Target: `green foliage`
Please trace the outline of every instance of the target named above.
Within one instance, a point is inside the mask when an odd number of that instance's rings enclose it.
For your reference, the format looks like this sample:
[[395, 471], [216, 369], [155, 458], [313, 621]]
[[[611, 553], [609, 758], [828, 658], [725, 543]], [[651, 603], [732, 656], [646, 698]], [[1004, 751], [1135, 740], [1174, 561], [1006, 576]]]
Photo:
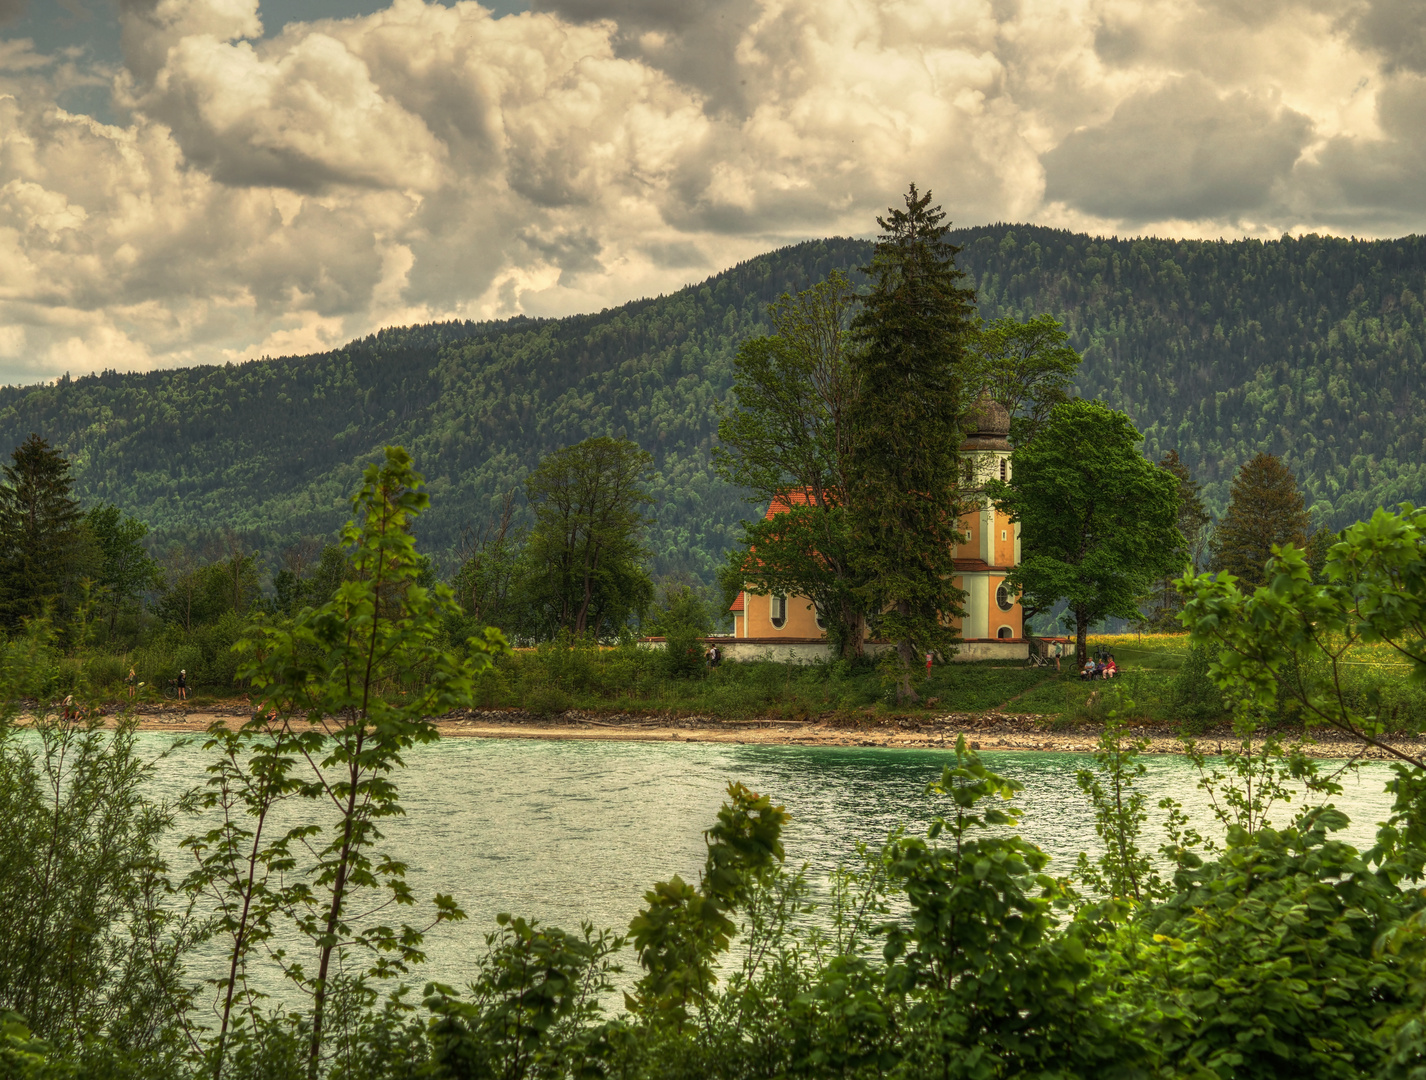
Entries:
[[703, 1014], [705, 1024], [716, 979], [715, 966], [718, 955], [726, 951], [737, 928], [730, 915], [747, 902], [757, 881], [785, 859], [780, 836], [788, 817], [783, 808], [736, 782], [728, 786], [729, 801], [719, 810], [717, 823], [705, 833], [707, 852], [702, 879], [696, 888], [677, 877], [656, 884], [645, 896], [646, 907], [630, 923], [630, 939], [645, 973], [625, 1003], [636, 1015], [681, 1025], [690, 1019], [690, 1008]]
[[1228, 508], [1214, 535], [1214, 568], [1234, 575], [1247, 586], [1264, 584], [1264, 568], [1276, 547], [1290, 544], [1301, 550], [1307, 549], [1310, 518], [1294, 478], [1277, 456], [1260, 453], [1242, 467], [1234, 481]]
[[653, 587], [644, 566], [645, 554], [641, 538], [647, 523], [642, 511], [653, 499], [644, 488], [653, 458], [629, 441], [595, 437], [548, 455], [525, 481], [535, 521], [521, 555], [522, 569], [518, 570], [520, 601], [530, 609], [527, 626], [542, 639], [559, 634], [612, 636], [643, 614], [652, 599]]
[[739, 408], [721, 413], [714, 456], [720, 477], [751, 490], [750, 499], [763, 507], [778, 504], [789, 512], [745, 524], [741, 544], [730, 552], [726, 575], [734, 594], [746, 586], [759, 593], [808, 597], [813, 601], [840, 656], [850, 659], [861, 654], [864, 604], [855, 591], [866, 582], [853, 566], [848, 521], [847, 469], [853, 442], [852, 422], [856, 382], [847, 351], [847, 320], [855, 298], [846, 276], [835, 272], [829, 279], [793, 297], [785, 295], [768, 310], [776, 334], [745, 341], [736, 355], [733, 394]]
[[[0, 645], [0, 1074], [27, 1080], [409, 1080], [447, 1078], [684, 1080], [1152, 1077], [1413, 1077], [1426, 1059], [1426, 771], [1404, 751], [1390, 787], [1397, 805], [1369, 852], [1332, 838], [1347, 819], [1328, 803], [1274, 824], [1296, 787], [1320, 804], [1340, 791], [1297, 749], [1255, 730], [1287, 692], [1309, 717], [1383, 746], [1380, 705], [1363, 714], [1331, 672], [1341, 641], [1392, 650], [1422, 678], [1423, 515], [1410, 506], [1345, 531], [1316, 576], [1296, 548], [1281, 549], [1266, 569], [1270, 584], [1245, 598], [1233, 579], [1185, 578], [1186, 619], [1240, 725], [1238, 744], [1213, 763], [1190, 745], [1214, 818], [1201, 832], [1177, 804], [1165, 803], [1169, 878], [1139, 849], [1147, 812], [1135, 786], [1144, 769], [1120, 719], [1135, 706], [1118, 699], [1092, 765], [1080, 777], [1103, 849], [1079, 874], [1102, 898], [1088, 901], [1050, 873], [1048, 855], [1015, 834], [1022, 791], [958, 739], [954, 761], [927, 790], [937, 806], [923, 835], [896, 830], [882, 847], [858, 846], [821, 892], [785, 859], [786, 810], [735, 783], [709, 831], [700, 881], [657, 882], [628, 931], [641, 970], [620, 1018], [606, 1019], [599, 999], [614, 990], [623, 938], [586, 924], [574, 933], [502, 915], [464, 991], [433, 984], [418, 1007], [404, 988], [378, 992], [420, 962], [424, 931], [461, 913], [452, 898], [438, 895], [423, 926], [374, 914], [415, 905], [401, 864], [381, 851], [381, 824], [401, 811], [397, 781], [409, 750], [434, 736], [428, 716], [471, 701], [489, 681], [590, 693], [664, 676], [652, 651], [567, 637], [512, 656], [494, 631], [455, 645], [450, 630], [466, 617], [414, 548], [412, 525], [426, 501], [408, 455], [396, 448], [366, 475], [341, 547], [350, 557], [331, 600], [251, 632], [239, 651], [261, 707], [239, 731], [213, 727], [200, 833], [180, 845], [196, 860], [186, 881], [170, 883], [161, 860], [172, 815], [142, 789], [148, 766], [134, 758], [131, 732], [48, 720], [44, 705], [74, 666], [42, 619]], [[701, 679], [699, 694], [748, 685], [787, 695], [794, 668], [749, 663]], [[796, 671], [802, 686], [864, 691], [874, 675], [841, 661]], [[222, 961], [205, 1003], [184, 992], [185, 957]], [[673, 628], [697, 620], [696, 595], [670, 590], [659, 613]], [[1032, 691], [1043, 673], [987, 667], [1000, 693]], [[298, 1001], [272, 1010], [257, 989], [280, 970]], [[40, 696], [23, 730], [13, 722], [20, 693]], [[974, 679], [965, 669], [936, 671], [931, 679]]]
[[888, 990], [915, 996], [907, 1017], [907, 1074], [976, 1077], [1028, 1075], [1129, 1075], [1152, 1054], [1094, 992], [1094, 965], [1087, 949], [1098, 934], [1092, 923], [1076, 917], [1057, 933], [1057, 912], [1069, 899], [1062, 885], [1043, 873], [1049, 856], [1017, 837], [989, 833], [988, 827], [1014, 825], [1020, 813], [1010, 802], [1021, 786], [990, 771], [960, 737], [955, 763], [929, 791], [951, 801], [953, 814], [934, 817], [925, 838], [905, 838], [898, 843], [890, 865], [893, 878], [904, 884], [911, 916], [887, 929]]
[[497, 916], [498, 930], [486, 935], [486, 953], [464, 999], [451, 987], [435, 983], [424, 1004], [432, 1014], [429, 1035], [436, 1074], [446, 1080], [517, 1080], [525, 1077], [578, 1078], [604, 1075], [600, 1067], [610, 1054], [609, 1025], [601, 1024], [600, 996], [614, 990], [610, 978], [622, 969], [609, 958], [623, 947], [625, 940], [585, 923], [577, 935], [503, 913]]
[[1140, 437], [1128, 417], [1097, 402], [1073, 401], [1054, 406], [1038, 440], [1014, 450], [1011, 482], [991, 481], [987, 490], [1023, 529], [1023, 561], [1007, 576], [1007, 584], [1023, 593], [1027, 607], [1047, 611], [1062, 599], [1069, 605], [1066, 619], [1076, 632], [1078, 657], [1085, 657], [1088, 627], [1108, 617], [1131, 618], [1138, 614], [1138, 602], [1155, 578], [1184, 564], [1184, 539], [1176, 526], [1179, 510], [1179, 481], [1170, 473], [1152, 465], [1139, 454]]
[[519, 558], [524, 537], [522, 530], [512, 528], [514, 490], [505, 496], [498, 522], [486, 524], [478, 534], [469, 534], [460, 551], [459, 567], [451, 583], [464, 612], [479, 625], [494, 625], [514, 629], [523, 622], [519, 596], [521, 567]]
[[[464, 658], [440, 648], [445, 619], [459, 611], [448, 588], [420, 585], [427, 566], [416, 552], [410, 525], [429, 503], [406, 451], [389, 447], [384, 467], [369, 466], [342, 541], [350, 556], [350, 573], [330, 602], [302, 610], [288, 626], [262, 627], [236, 645], [243, 660], [240, 671], [263, 702], [252, 719], [236, 732], [217, 722], [210, 730], [207, 747], [220, 753], [211, 770], [204, 805], [222, 813], [222, 824], [184, 842], [199, 862], [184, 887], [210, 910], [228, 944], [227, 974], [217, 980], [219, 1029], [210, 1053], [215, 1080], [221, 1077], [231, 1025], [241, 1045], [263, 1030], [263, 1020], [245, 987], [252, 949], [272, 935], [277, 920], [299, 935], [311, 954], [284, 963], [284, 973], [312, 1004], [305, 1056], [307, 1080], [316, 1080], [328, 1049], [333, 992], [362, 994], [364, 983], [345, 984], [353, 967], [364, 978], [388, 978], [421, 961], [422, 928], [363, 920], [364, 898], [377, 894], [398, 905], [414, 904], [403, 864], [378, 852], [382, 820], [402, 812], [392, 774], [410, 747], [437, 738], [428, 717], [471, 702], [475, 679], [506, 646], [497, 630], [467, 642]], [[262, 831], [276, 804], [296, 798], [335, 812], [330, 826], [303, 820], [274, 837]], [[432, 923], [464, 917], [450, 897], [436, 895]]]
[[982, 326], [972, 335], [966, 366], [966, 400], [976, 401], [982, 392], [1005, 408], [1011, 419], [1010, 441], [1018, 446], [1033, 441], [1048, 420], [1051, 408], [1067, 399], [1082, 358], [1068, 344], [1069, 336], [1060, 321], [1050, 314], [1042, 314], [1023, 321], [1005, 315]]
[[[1120, 715], [1112, 714], [1097, 743], [1094, 756], [1095, 768], [1076, 770], [1076, 783], [1094, 809], [1096, 833], [1103, 844], [1103, 852], [1095, 864], [1082, 851], [1077, 867], [1077, 877], [1101, 896], [1138, 902], [1162, 897], [1167, 891], [1147, 854], [1139, 846], [1147, 816], [1145, 795], [1135, 789], [1135, 782], [1148, 771], [1138, 757], [1148, 748], [1148, 739], [1127, 739], [1127, 724]], [[1124, 705], [1132, 709], [1132, 701]]]
[[[143, 791], [155, 768], [137, 755], [131, 722], [107, 733], [96, 720], [56, 715], [42, 700], [23, 731], [0, 721], [0, 907], [4, 912], [0, 946], [0, 1009], [23, 1015], [30, 1028], [51, 1043], [72, 1050], [89, 1037], [103, 1036], [113, 1050], [163, 1057], [174, 1034], [175, 1014], [187, 997], [180, 960], [186, 941], [177, 914], [167, 909], [160, 841], [182, 807], [152, 801]], [[6, 661], [27, 657], [11, 652]], [[44, 667], [43, 657], [28, 657]]]
[[681, 584], [665, 583], [662, 589], [663, 596], [646, 628], [650, 634], [660, 635], [665, 638], [663, 653], [667, 673], [674, 678], [688, 678], [704, 672], [706, 647], [702, 640], [713, 632], [714, 621], [707, 602], [699, 589], [685, 582]]
[[67, 616], [75, 604], [79, 577], [84, 567], [84, 533], [77, 501], [71, 495], [70, 463], [40, 436], [33, 434], [11, 454], [11, 461], [0, 468], [0, 610], [0, 625], [14, 629], [23, 619], [35, 617], [52, 608]]
[[850, 410], [855, 385], [849, 368], [847, 326], [856, 297], [847, 275], [835, 271], [828, 279], [794, 296], [785, 294], [767, 309], [774, 334], [745, 341], [735, 355], [732, 395], [738, 406], [734, 411], [721, 407], [718, 432], [721, 445], [713, 451], [720, 475], [753, 493], [753, 498], [765, 503], [790, 492], [808, 495], [816, 506], [839, 503], [845, 498], [844, 460], [848, 451]]
[[1346, 530], [1325, 560], [1325, 583], [1318, 583], [1302, 551], [1291, 545], [1275, 550], [1263, 573], [1269, 583], [1246, 595], [1233, 574], [1186, 576], [1179, 585], [1189, 599], [1183, 617], [1195, 643], [1215, 644], [1220, 651], [1210, 671], [1220, 687], [1247, 710], [1274, 712], [1281, 697], [1293, 701], [1308, 724], [1325, 724], [1385, 750], [1390, 756], [1420, 769], [1426, 762], [1377, 739], [1391, 724], [1380, 691], [1355, 701], [1349, 691], [1349, 675], [1360, 645], [1384, 644], [1401, 676], [1418, 686], [1426, 681], [1426, 513], [1405, 503], [1395, 514], [1383, 510]]
[[953, 585], [953, 548], [958, 535], [960, 425], [965, 406], [962, 369], [972, 328], [974, 292], [963, 286], [942, 210], [912, 186], [905, 197], [905, 210], [893, 208], [877, 223], [883, 230], [864, 269], [871, 282], [851, 327], [855, 344], [849, 369], [856, 388], [851, 411], [846, 485], [849, 526], [860, 583], [858, 591], [875, 635], [895, 642], [901, 667], [897, 699], [916, 698], [910, 679], [923, 651], [953, 652], [955, 635], [945, 620], [963, 615], [964, 592]]
[[[348, 572], [346, 552], [339, 546], [330, 544], [322, 545], [310, 537], [288, 547], [282, 554], [282, 566], [272, 576], [273, 592], [270, 605], [275, 614], [292, 616], [305, 606], [319, 606], [331, 600]], [[319, 552], [314, 563], [309, 557], [314, 551]]]
[[145, 591], [156, 585], [160, 579], [159, 568], [142, 544], [149, 531], [147, 525], [123, 513], [118, 507], [109, 504], [92, 507], [84, 514], [83, 524], [97, 555], [92, 576], [101, 598], [101, 603], [108, 613], [108, 638], [112, 640], [116, 632], [119, 615], [137, 604]]
[[1215, 653], [1209, 646], [1200, 643], [1191, 646], [1172, 683], [1170, 700], [1176, 717], [1192, 726], [1220, 717], [1227, 709], [1222, 693], [1210, 673]]
[[[1175, 450], [1171, 450], [1157, 464], [1178, 480], [1178, 503], [1177, 526], [1185, 541], [1188, 565], [1194, 569], [1203, 569], [1209, 540], [1211, 517], [1203, 504], [1200, 485], [1195, 481]], [[1183, 599], [1176, 586], [1177, 569], [1156, 578], [1151, 592], [1142, 600], [1143, 611], [1131, 622], [1136, 628], [1152, 632], [1177, 632], [1180, 628], [1178, 617], [1182, 609]]]
[[1420, 904], [1419, 896], [1401, 893], [1388, 875], [1372, 868], [1353, 847], [1328, 836], [1348, 823], [1342, 813], [1330, 808], [1313, 810], [1285, 829], [1231, 827], [1220, 858], [1177, 871], [1174, 896], [1144, 916], [1144, 929], [1153, 931], [1129, 973], [1143, 996], [1170, 1004], [1168, 1022], [1159, 1027], [1167, 1057], [1210, 1076], [1273, 1079], [1284, 1075], [1341, 1078], [1376, 1075], [1386, 1056], [1379, 1030], [1407, 1001], [1407, 969], [1396, 957], [1375, 947], [1381, 937], [1399, 928]]

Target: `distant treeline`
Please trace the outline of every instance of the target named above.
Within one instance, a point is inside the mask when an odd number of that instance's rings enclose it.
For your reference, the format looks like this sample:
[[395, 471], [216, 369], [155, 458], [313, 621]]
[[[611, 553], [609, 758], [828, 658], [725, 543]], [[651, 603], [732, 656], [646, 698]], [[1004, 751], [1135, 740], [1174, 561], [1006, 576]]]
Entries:
[[[569, 319], [439, 324], [387, 330], [327, 354], [141, 374], [108, 373], [39, 386], [0, 389], [0, 451], [38, 432], [70, 459], [83, 504], [113, 503], [151, 526], [160, 542], [202, 543], [231, 528], [265, 547], [336, 529], [363, 466], [393, 442], [409, 447], [428, 473], [434, 508], [421, 525], [425, 550], [454, 552], [464, 533], [498, 519], [503, 499], [548, 452], [592, 436], [626, 437], [654, 455], [655, 522], [649, 537], [655, 576], [686, 571], [708, 583], [752, 508], [711, 470], [709, 457], [739, 342], [767, 330], [767, 303], [869, 259], [870, 242], [836, 239], [809, 242], [762, 256], [672, 295]], [[1050, 313], [1063, 321], [1084, 358], [1078, 389], [1128, 413], [1146, 434], [1145, 454], [1154, 459], [1173, 449], [1203, 485], [1208, 509], [1221, 514], [1236, 470], [1259, 451], [1277, 453], [1297, 477], [1317, 524], [1338, 528], [1385, 504], [1426, 499], [1426, 410], [1416, 390], [1426, 349], [1426, 240], [1360, 241], [1312, 237], [1263, 243], [1101, 239], [1038, 227], [998, 225], [955, 233], [984, 318]]]

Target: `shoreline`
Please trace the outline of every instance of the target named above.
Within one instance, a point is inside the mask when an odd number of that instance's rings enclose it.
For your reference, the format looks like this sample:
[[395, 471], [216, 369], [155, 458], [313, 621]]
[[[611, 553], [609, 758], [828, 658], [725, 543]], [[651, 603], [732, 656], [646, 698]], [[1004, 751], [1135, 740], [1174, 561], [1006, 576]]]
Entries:
[[[926, 716], [832, 716], [795, 719], [768, 717], [735, 721], [702, 715], [648, 714], [575, 710], [544, 718], [518, 709], [465, 709], [433, 719], [441, 738], [496, 738], [561, 740], [703, 742], [743, 745], [882, 748], [940, 750], [953, 749], [960, 734], [976, 750], [1092, 754], [1102, 727], [1088, 724], [1071, 730], [1052, 730], [1041, 715], [990, 712], [982, 714], [950, 713]], [[136, 709], [137, 730], [196, 734], [219, 720], [234, 728], [251, 716], [248, 703], [190, 709], [166, 703], [159, 705], [145, 704]], [[1327, 759], [1393, 760], [1390, 754], [1318, 729], [1305, 749], [1309, 756]], [[1131, 736], [1148, 740], [1147, 754], [1183, 754], [1183, 746], [1176, 735], [1156, 724], [1130, 728]], [[1232, 730], [1222, 725], [1194, 737], [1203, 751], [1216, 754], [1235, 740]], [[1386, 741], [1408, 753], [1426, 756], [1426, 739], [1393, 738]], [[112, 727], [118, 714], [106, 715], [105, 725]], [[1284, 734], [1284, 742], [1291, 743], [1296, 736]]]

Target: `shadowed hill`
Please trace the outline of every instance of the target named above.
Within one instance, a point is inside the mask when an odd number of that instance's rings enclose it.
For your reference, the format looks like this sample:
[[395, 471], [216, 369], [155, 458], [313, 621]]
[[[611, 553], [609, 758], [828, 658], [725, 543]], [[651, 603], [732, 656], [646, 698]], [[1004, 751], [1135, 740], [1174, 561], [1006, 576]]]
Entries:
[[[466, 526], [484, 522], [543, 453], [594, 434], [625, 435], [653, 452], [657, 466], [658, 521], [651, 537], [656, 573], [684, 568], [706, 578], [751, 508], [712, 475], [707, 456], [739, 341], [766, 329], [765, 306], [776, 296], [867, 261], [868, 242], [837, 239], [806, 243], [761, 256], [672, 295], [566, 319], [441, 324], [389, 329], [323, 354], [137, 374], [109, 373], [40, 386], [0, 389], [0, 447], [8, 449], [36, 430], [72, 457], [82, 498], [115, 502], [167, 535], [194, 537], [229, 526], [273, 541], [301, 532], [326, 533], [342, 521], [361, 468], [388, 442], [407, 445], [430, 482], [434, 508], [421, 524], [427, 550], [450, 550]], [[980, 290], [982, 315], [1052, 313], [1064, 319], [1085, 359], [1079, 388], [1129, 412], [1147, 433], [1146, 452], [1155, 457], [1174, 446], [1205, 483], [1210, 504], [1220, 509], [1236, 466], [1262, 448], [1282, 454], [1299, 477], [1320, 523], [1343, 525], [1383, 502], [1426, 499], [1426, 409], [1418, 395], [1426, 349], [1426, 242], [1419, 238], [1374, 242], [1312, 237], [1267, 243], [1100, 239], [1035, 227], [1001, 225], [960, 231], [961, 261]]]

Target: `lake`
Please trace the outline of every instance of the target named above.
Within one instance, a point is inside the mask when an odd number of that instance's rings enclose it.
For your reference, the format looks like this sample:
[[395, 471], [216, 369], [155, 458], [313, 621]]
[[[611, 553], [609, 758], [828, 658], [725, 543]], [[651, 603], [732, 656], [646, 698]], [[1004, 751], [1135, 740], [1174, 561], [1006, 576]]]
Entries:
[[[702, 831], [712, 823], [729, 781], [740, 781], [786, 806], [793, 820], [784, 837], [789, 864], [808, 862], [816, 879], [852, 853], [858, 840], [879, 845], [894, 827], [923, 828], [934, 809], [923, 789], [955, 755], [946, 751], [736, 745], [697, 743], [452, 738], [411, 750], [399, 782], [407, 817], [387, 824], [388, 850], [409, 863], [408, 879], [422, 900], [439, 891], [454, 894], [471, 918], [441, 927], [427, 938], [429, 962], [413, 979], [463, 983], [498, 912], [509, 912], [573, 930], [582, 919], [623, 932], [649, 886], [676, 873], [695, 882], [703, 860]], [[1080, 850], [1097, 851], [1091, 811], [1075, 785], [1075, 770], [1093, 764], [1090, 755], [985, 751], [988, 766], [1024, 783], [1022, 835], [1052, 855], [1051, 873], [1068, 874]], [[1184, 803], [1206, 834], [1212, 821], [1190, 762], [1176, 755], [1146, 756], [1148, 774], [1141, 783], [1154, 823], [1162, 816], [1155, 804], [1167, 794]], [[1333, 801], [1354, 819], [1345, 837], [1365, 847], [1390, 803], [1381, 786], [1389, 774], [1384, 765], [1372, 763], [1344, 778], [1345, 792]], [[206, 756], [196, 740], [162, 761], [157, 784], [169, 795], [200, 781]], [[155, 754], [172, 740], [159, 732], [138, 735], [144, 750]], [[1298, 803], [1271, 816], [1283, 824]]]

